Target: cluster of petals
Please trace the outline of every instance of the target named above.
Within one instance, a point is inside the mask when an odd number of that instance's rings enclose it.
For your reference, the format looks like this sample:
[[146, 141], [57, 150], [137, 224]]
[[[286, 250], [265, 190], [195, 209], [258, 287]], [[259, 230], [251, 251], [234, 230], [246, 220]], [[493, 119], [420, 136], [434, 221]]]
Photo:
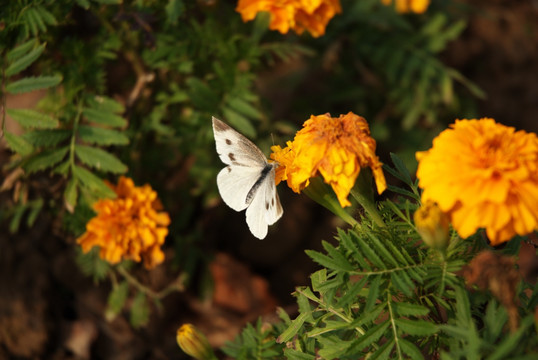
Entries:
[[375, 154], [376, 142], [370, 135], [369, 128], [366, 119], [350, 112], [335, 119], [328, 114], [313, 116], [303, 124], [302, 130], [298, 131], [293, 141], [287, 143], [287, 147], [273, 146], [272, 150], [271, 159], [279, 163], [276, 173], [276, 183], [285, 180], [291, 189], [298, 193], [309, 185], [309, 179], [321, 174], [326, 182], [333, 188], [342, 207], [352, 205], [347, 198], [362, 167], [370, 167], [373, 173], [379, 194], [385, 190], [386, 184], [381, 163]]
[[394, 4], [395, 8], [398, 13], [407, 13], [411, 12], [421, 14], [425, 12], [429, 6], [431, 0], [381, 0], [383, 4], [388, 5]]
[[419, 186], [424, 189], [423, 200], [434, 200], [443, 211], [449, 215], [453, 226], [463, 238], [473, 235], [479, 228], [484, 228], [492, 245], [497, 245], [507, 241], [517, 234], [524, 235], [538, 228], [538, 138], [536, 134], [516, 130], [498, 123], [488, 117], [478, 120], [458, 120], [434, 139], [432, 149], [417, 153]]
[[118, 196], [114, 199], [101, 199], [94, 204], [93, 208], [97, 214], [86, 224], [86, 232], [76, 240], [81, 246], [83, 251], [88, 253], [95, 245], [100, 248], [100, 257], [112, 264], [128, 259], [138, 262], [143, 260], [146, 268], [150, 269], [164, 261], [164, 254], [161, 249], [168, 232], [167, 226], [171, 223], [169, 216], [165, 211], [160, 211], [162, 207], [155, 191], [148, 185], [136, 187], [132, 179], [121, 176], [117, 186], [107, 183]]
[[254, 19], [259, 12], [268, 12], [270, 15], [270, 21], [269, 28], [272, 30], [277, 30], [284, 35], [291, 29], [301, 35], [305, 30], [311, 33], [315, 37], [319, 37], [325, 33], [325, 29], [329, 21], [338, 13], [342, 12], [339, 0], [239, 0], [236, 10], [241, 14], [243, 21], [249, 21]]

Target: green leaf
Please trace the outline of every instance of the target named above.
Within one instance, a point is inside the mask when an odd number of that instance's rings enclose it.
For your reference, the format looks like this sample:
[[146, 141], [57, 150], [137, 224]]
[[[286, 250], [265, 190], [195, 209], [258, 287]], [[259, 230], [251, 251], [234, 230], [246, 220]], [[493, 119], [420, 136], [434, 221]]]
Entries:
[[317, 352], [320, 358], [330, 360], [337, 358], [339, 358], [347, 353], [347, 351], [352, 341], [348, 341], [335, 337], [331, 336], [329, 337], [319, 337], [318, 340], [322, 344], [322, 348]]
[[282, 308], [281, 307], [277, 307], [277, 313], [279, 317], [284, 323], [285, 325], [289, 325], [291, 322], [291, 320], [288, 313]]
[[423, 316], [429, 314], [429, 309], [421, 305], [417, 304], [401, 302], [397, 302], [392, 304], [394, 312], [400, 316]]
[[359, 293], [364, 287], [368, 279], [369, 278], [365, 276], [351, 285], [344, 294], [338, 301], [335, 307], [337, 308], [346, 307], [348, 306], [355, 300]]
[[90, 6], [89, 0], [75, 0], [78, 5], [86, 10], [88, 10]]
[[54, 146], [67, 139], [72, 135], [71, 131], [62, 129], [46, 129], [40, 130], [30, 131], [22, 135], [24, 139], [33, 145], [37, 147], [41, 146], [50, 147]]
[[92, 108], [83, 109], [83, 114], [89, 122], [101, 124], [106, 125], [113, 127], [124, 127], [128, 124], [126, 120], [120, 116], [114, 114], [105, 110]]
[[15, 205], [14, 210], [9, 226], [9, 232], [12, 234], [18, 232], [20, 225], [21, 220], [28, 206], [20, 204], [16, 204], [18, 205]]
[[414, 285], [413, 283], [404, 271], [400, 271], [396, 272], [392, 272], [391, 275], [391, 280], [394, 286], [408, 296], [412, 296], [413, 288], [414, 290]]
[[23, 156], [26, 156], [34, 152], [34, 147], [26, 140], [22, 137], [8, 132], [3, 132], [8, 145], [11, 150]]
[[[189, 89], [189, 96], [194, 106], [198, 108], [211, 113], [216, 110], [220, 100], [216, 92], [204, 82], [199, 79], [194, 77], [191, 77], [186, 80], [186, 83]], [[230, 119], [225, 119], [228, 121]]]
[[350, 264], [344, 255], [328, 242], [326, 241], [322, 241], [322, 245], [325, 250], [327, 251], [328, 255], [340, 264], [340, 268], [345, 270], [343, 271], [350, 271], [354, 270], [354, 266]]
[[37, 44], [37, 40], [36, 39], [32, 39], [18, 46], [12, 50], [7, 53], [6, 57], [9, 63], [17, 60], [22, 57], [27, 53]]
[[177, 23], [178, 19], [185, 11], [185, 4], [183, 0], [168, 0], [168, 2], [166, 6], [165, 7], [165, 11], [167, 15], [167, 19], [168, 23], [174, 24]]
[[[46, 32], [47, 29], [44, 21], [41, 16], [40, 12], [37, 10], [41, 7], [39, 6], [35, 6], [37, 7], [28, 8], [27, 13], [28, 18], [35, 23], [34, 28], [36, 27], [42, 32]], [[37, 35], [38, 31], [33, 34]]]
[[[455, 325], [440, 324], [439, 326], [442, 331], [446, 333], [451, 337], [464, 339], [468, 337], [470, 330], [467, 328], [462, 327]], [[471, 329], [472, 332], [475, 329]]]
[[257, 109], [249, 103], [243, 99], [237, 97], [233, 97], [228, 100], [228, 104], [230, 108], [238, 112], [243, 115], [245, 115], [254, 119], [262, 119], [262, 113]]
[[77, 204], [78, 192], [78, 182], [76, 178], [71, 178], [68, 182], [66, 188], [64, 192], [64, 200], [66, 209], [70, 212], [73, 213], [75, 208]]
[[26, 8], [26, 9], [25, 13], [21, 12], [21, 19], [23, 19], [24, 26], [35, 36], [39, 33], [38, 25], [34, 15], [33, 9], [31, 8]]
[[149, 317], [150, 311], [148, 302], [144, 293], [138, 292], [133, 301], [131, 307], [130, 318], [130, 322], [134, 328], [138, 328], [144, 325], [149, 321]]
[[411, 335], [427, 336], [437, 332], [437, 327], [433, 324], [427, 321], [421, 320], [412, 320], [403, 318], [395, 319], [395, 321], [398, 328], [402, 330], [405, 333]]
[[337, 330], [342, 329], [349, 328], [349, 323], [341, 321], [332, 321], [328, 320], [325, 322], [327, 326], [323, 327], [317, 326], [312, 330], [308, 331], [306, 334], [307, 337], [316, 337], [323, 334]]
[[71, 167], [71, 163], [69, 158], [65, 161], [64, 161], [55, 167], [52, 171], [54, 174], [58, 174], [64, 176], [62, 177], [67, 177], [68, 174]]
[[364, 255], [371, 263], [379, 268], [384, 270], [388, 268], [387, 267], [385, 263], [381, 259], [372, 249], [368, 244], [367, 242], [362, 239], [358, 243], [360, 249]]
[[107, 112], [118, 114], [125, 112], [125, 108], [122, 104], [115, 100], [106, 96], [101, 95], [97, 96], [87, 97], [87, 101], [90, 108], [93, 108]]
[[379, 304], [372, 309], [368, 311], [362, 311], [360, 317], [354, 320], [353, 321], [349, 326], [350, 327], [357, 327], [376, 321], [384, 310], [385, 310], [387, 304], [388, 303], [384, 302]]
[[389, 326], [391, 322], [385, 321], [381, 323], [376, 325], [371, 328], [363, 335], [357, 340], [352, 344], [348, 351], [352, 353], [357, 353], [361, 351], [365, 348], [371, 345], [375, 342], [381, 338], [385, 331]]
[[390, 152], [390, 156], [393, 163], [398, 172], [401, 176], [401, 178], [407, 185], [412, 186], [413, 184], [410, 174], [402, 160], [395, 154]]
[[238, 131], [246, 136], [253, 139], [256, 135], [256, 130], [248, 119], [234, 110], [228, 107], [223, 107], [222, 110], [224, 117], [229, 124]]
[[311, 280], [312, 284], [312, 289], [315, 291], [320, 291], [319, 289], [322, 285], [324, 283], [327, 281], [327, 269], [322, 269], [317, 271], [310, 275]]
[[391, 185], [387, 185], [387, 189], [392, 192], [409, 197], [413, 199], [419, 200], [419, 197], [415, 194], [412, 192], [405, 189], [400, 188], [396, 186]]
[[338, 237], [340, 240], [340, 245], [342, 246], [350, 252], [351, 252], [353, 260], [359, 263], [359, 268], [363, 271], [371, 271], [372, 269], [369, 262], [361, 252], [356, 245], [358, 242], [363, 241], [356, 232], [352, 231], [346, 233], [342, 230], [338, 228]]
[[104, 181], [87, 170], [81, 167], [75, 165], [73, 168], [73, 175], [85, 186], [94, 192], [99, 193], [100, 197], [108, 197], [112, 198], [116, 197], [116, 193], [105, 184]]
[[111, 154], [101, 149], [82, 145], [76, 145], [75, 149], [75, 153], [78, 158], [84, 163], [98, 170], [116, 173], [123, 173], [127, 171], [127, 166], [122, 163], [121, 161]]
[[37, 6], [39, 7], [36, 7], [36, 10], [42, 20], [49, 25], [53, 25], [53, 26], [57, 25], [57, 21], [53, 14], [50, 12], [45, 8], [41, 6]]
[[302, 326], [304, 322], [307, 318], [311, 316], [311, 314], [309, 313], [304, 312], [298, 315], [296, 319], [292, 320], [291, 324], [289, 326], [277, 339], [277, 343], [281, 343], [289, 341], [289, 340], [295, 336]]
[[112, 290], [109, 294], [107, 304], [107, 313], [111, 313], [114, 317], [121, 311], [126, 301], [128, 296], [129, 284], [125, 281], [124, 281], [114, 286]]
[[378, 298], [381, 281], [382, 277], [380, 275], [376, 276], [373, 276], [373, 280], [371, 281], [368, 293], [368, 295], [364, 309], [365, 312], [368, 312], [372, 310], [376, 303]]
[[5, 72], [6, 77], [8, 77], [17, 74], [25, 69], [33, 63], [41, 54], [44, 50], [46, 44], [44, 43], [31, 51], [25, 55], [19, 58], [8, 66]]
[[8, 84], [6, 87], [6, 91], [12, 94], [24, 93], [47, 88], [58, 85], [63, 79], [59, 74], [55, 76], [49, 76], [27, 77], [19, 80]]
[[389, 359], [389, 356], [392, 350], [395, 345], [395, 342], [393, 338], [391, 341], [388, 341], [384, 344], [372, 354], [373, 355], [367, 359], [371, 360], [382, 360]]
[[388, 262], [389, 263], [395, 267], [399, 267], [399, 264], [392, 255], [382, 243], [376, 235], [371, 233], [372, 232], [367, 232], [367, 235], [371, 242], [374, 247], [375, 252], [378, 254], [383, 258], [384, 262]]
[[455, 287], [456, 303], [456, 312], [457, 320], [464, 323], [468, 323], [471, 322], [471, 315], [469, 299], [466, 290], [459, 287]]
[[284, 352], [286, 359], [293, 360], [316, 360], [317, 358], [316, 356], [309, 354], [303, 352], [298, 350], [293, 349], [289, 348], [291, 349], [285, 349]]
[[412, 343], [404, 339], [399, 339], [399, 343], [401, 348], [404, 353], [410, 356], [410, 358], [414, 360], [419, 359], [424, 359], [423, 355], [422, 354], [418, 348]]
[[504, 338], [500, 344], [496, 344], [495, 351], [485, 360], [498, 360], [505, 359], [510, 356], [508, 355], [516, 349], [520, 342], [522, 338], [529, 335], [528, 329], [534, 322], [533, 316], [532, 314], [523, 319], [519, 328], [515, 332]]
[[33, 128], [46, 129], [57, 128], [59, 125], [59, 121], [56, 119], [48, 115], [34, 110], [28, 109], [7, 109], [7, 114], [11, 117], [21, 125], [27, 128]]
[[93, 144], [104, 145], [125, 145], [129, 143], [129, 138], [122, 133], [115, 130], [103, 128], [96, 127], [92, 126], [80, 125], [78, 128], [78, 134], [81, 140], [87, 143]]
[[26, 223], [28, 227], [32, 227], [44, 204], [44, 200], [40, 197], [39, 199], [32, 201], [29, 205], [30, 210], [27, 218], [27, 222]]
[[49, 168], [60, 162], [66, 155], [69, 149], [67, 146], [56, 149], [52, 149], [46, 150], [40, 153], [33, 157], [27, 162], [22, 167], [29, 173], [35, 172]]
[[351, 266], [346, 260], [343, 264], [339, 262], [339, 259], [336, 259], [312, 250], [305, 250], [305, 253], [316, 262], [321, 265], [331, 270], [350, 271], [354, 269]]
[[85, 254], [80, 250], [76, 258], [76, 260], [81, 270], [85, 275], [93, 277], [94, 281], [99, 281], [104, 279], [108, 274], [110, 270], [110, 266], [108, 262], [101, 259], [99, 255], [99, 251], [98, 247], [93, 247], [89, 252]]

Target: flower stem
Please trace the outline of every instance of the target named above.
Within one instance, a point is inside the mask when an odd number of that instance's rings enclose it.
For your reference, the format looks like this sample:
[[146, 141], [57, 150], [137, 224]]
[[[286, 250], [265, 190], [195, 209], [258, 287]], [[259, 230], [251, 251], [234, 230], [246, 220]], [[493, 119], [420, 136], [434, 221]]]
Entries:
[[150, 297], [159, 300], [165, 297], [171, 293], [175, 291], [181, 292], [185, 289], [184, 285], [185, 275], [186, 274], [182, 273], [172, 283], [160, 291], [157, 292], [142, 284], [123, 267], [121, 266], [117, 266], [116, 269], [120, 275], [121, 275], [133, 286]]
[[323, 206], [329, 210], [334, 214], [350, 225], [355, 226], [359, 225], [355, 218], [342, 208], [338, 200], [331, 189], [319, 177], [315, 177], [310, 180], [310, 184], [303, 191], [304, 193], [319, 204]]
[[383, 220], [377, 209], [375, 202], [368, 197], [363, 195], [361, 192], [353, 189], [349, 192], [353, 197], [365, 210], [375, 223], [377, 225], [380, 227], [387, 227]]
[[374, 198], [372, 178], [372, 172], [367, 168], [363, 168], [360, 172], [357, 178], [355, 185], [351, 190], [350, 193], [355, 200], [364, 208], [367, 213], [377, 226], [382, 227], [380, 228], [387, 227], [378, 211]]

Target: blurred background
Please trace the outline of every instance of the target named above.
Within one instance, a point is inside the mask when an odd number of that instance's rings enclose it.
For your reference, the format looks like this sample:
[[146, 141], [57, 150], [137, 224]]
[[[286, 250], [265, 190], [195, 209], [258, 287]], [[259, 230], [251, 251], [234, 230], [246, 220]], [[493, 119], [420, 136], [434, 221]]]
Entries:
[[[0, 11], [0, 52], [2, 59], [3, 136], [0, 143], [2, 182], [0, 199], [0, 358], [103, 359], [157, 359], [186, 358], [175, 342], [176, 328], [189, 321], [201, 329], [215, 348], [234, 338], [249, 321], [274, 319], [277, 305], [293, 315], [296, 304], [291, 294], [296, 286], [306, 285], [316, 267], [303, 251], [321, 248], [321, 240], [331, 240], [340, 221], [303, 194], [295, 194], [283, 183], [278, 188], [285, 214], [262, 242], [251, 236], [244, 216], [223, 205], [214, 180], [223, 165], [216, 155], [210, 116], [217, 116], [254, 141], [269, 156], [271, 145], [284, 145], [310, 116], [328, 113], [335, 117], [350, 111], [367, 118], [381, 161], [390, 164], [390, 153], [397, 153], [412, 173], [416, 170], [415, 152], [429, 148], [434, 137], [456, 119], [490, 117], [503, 124], [531, 132], [538, 132], [538, 3], [532, 0], [432, 0], [425, 13], [401, 13], [377, 0], [341, 0], [342, 12], [331, 19], [322, 37], [268, 30], [269, 14], [259, 14], [254, 21], [243, 22], [233, 0], [36, 1], [16, 0], [3, 5]], [[84, 256], [76, 243], [93, 213], [90, 206], [96, 196], [82, 179], [76, 183], [76, 195], [65, 192], [75, 175], [61, 171], [46, 157], [75, 138], [70, 135], [31, 143], [29, 127], [11, 118], [5, 109], [36, 109], [57, 119], [55, 130], [75, 133], [77, 106], [90, 104], [93, 96], [106, 96], [122, 106], [116, 113], [126, 121], [116, 128], [127, 140], [93, 145], [115, 156], [138, 186], [151, 184], [172, 220], [164, 247], [166, 261], [150, 271], [135, 263], [127, 267], [130, 275], [156, 294], [178, 280], [183, 289], [158, 297], [131, 287], [119, 306], [110, 298], [119, 275], [93, 252]], [[15, 49], [27, 43], [39, 52], [31, 65], [9, 76]], [[9, 85], [24, 77], [41, 77], [54, 84], [20, 91]], [[82, 163], [95, 177], [116, 183], [121, 171], [100, 169]]]

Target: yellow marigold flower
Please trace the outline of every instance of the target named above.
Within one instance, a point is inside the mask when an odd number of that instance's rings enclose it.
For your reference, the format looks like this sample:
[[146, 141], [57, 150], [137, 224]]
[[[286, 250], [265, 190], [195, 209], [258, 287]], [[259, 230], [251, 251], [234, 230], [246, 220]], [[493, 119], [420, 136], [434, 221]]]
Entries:
[[167, 227], [170, 223], [169, 215], [165, 212], [161, 211], [162, 207], [155, 191], [148, 185], [141, 187], [134, 187], [134, 180], [121, 176], [117, 186], [107, 183], [110, 188], [115, 191], [118, 196], [114, 199], [102, 199], [96, 202], [92, 207], [98, 214], [87, 223], [85, 233], [77, 239], [77, 243], [81, 245], [83, 252], [87, 252], [95, 246], [100, 246], [100, 257], [110, 263], [115, 264], [126, 258], [138, 262], [143, 260], [146, 268], [150, 269], [164, 261], [164, 254], [161, 249], [168, 231]]
[[258, 12], [268, 12], [270, 15], [270, 21], [269, 28], [272, 30], [277, 30], [283, 34], [287, 33], [291, 29], [301, 35], [305, 29], [315, 37], [318, 37], [324, 34], [327, 25], [331, 18], [342, 11], [339, 0], [239, 0], [236, 10], [240, 13], [244, 22], [253, 20]]
[[198, 360], [212, 360], [216, 358], [210, 345], [205, 335], [201, 332], [192, 324], [183, 324], [177, 331], [176, 336], [176, 340], [180, 348], [187, 354]]
[[[420, 14], [425, 12], [430, 4], [430, 0], [394, 0], [397, 13], [407, 13], [411, 12]], [[393, 0], [381, 0], [384, 5], [391, 5], [393, 2]]]
[[303, 129], [298, 131], [293, 141], [287, 143], [287, 147], [283, 149], [279, 146], [272, 147], [273, 152], [271, 158], [281, 164], [276, 173], [276, 180], [277, 184], [282, 180], [286, 180], [290, 188], [298, 193], [309, 185], [309, 179], [321, 173], [326, 183], [330, 184], [335, 192], [342, 207], [351, 205], [347, 198], [362, 167], [370, 167], [373, 173], [379, 193], [383, 192], [386, 187], [385, 179], [381, 168], [382, 164], [375, 154], [376, 142], [370, 135], [368, 124], [364, 118], [350, 112], [337, 118], [333, 118], [328, 114], [316, 116], [312, 115], [303, 125]]
[[422, 239], [429, 247], [441, 250], [443, 250], [447, 248], [449, 237], [449, 220], [447, 215], [443, 213], [436, 203], [434, 201], [428, 200], [422, 204], [422, 205], [414, 214], [414, 220], [416, 228]]
[[516, 234], [525, 235], [538, 228], [538, 138], [535, 134], [522, 131], [496, 123], [493, 119], [484, 118], [479, 120], [458, 120], [433, 140], [433, 147], [429, 150], [415, 154], [419, 162], [417, 173], [420, 187], [424, 189], [423, 199], [436, 201], [442, 210], [450, 216], [452, 225], [464, 239], [473, 234], [480, 228], [484, 228], [493, 246], [508, 241]]

